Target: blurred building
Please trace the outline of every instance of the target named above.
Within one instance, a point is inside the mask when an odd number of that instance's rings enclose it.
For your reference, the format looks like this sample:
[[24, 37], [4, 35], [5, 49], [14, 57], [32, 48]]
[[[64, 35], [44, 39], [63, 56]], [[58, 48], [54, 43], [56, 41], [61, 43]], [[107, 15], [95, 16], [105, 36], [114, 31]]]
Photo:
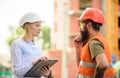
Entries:
[[[61, 59], [59, 63], [60, 64], [56, 64], [55, 68], [58, 69], [57, 66], [59, 67], [59, 70], [58, 72], [63, 72], [62, 63], [65, 63], [61, 61], [63, 61], [67, 62], [67, 65], [63, 65], [64, 66], [68, 68], [66, 70], [65, 68], [65, 73], [69, 76], [67, 76], [65, 77], [71, 78], [75, 78], [77, 70], [75, 56], [75, 52], [73, 43], [73, 39], [79, 32], [79, 28], [78, 23], [76, 19], [77, 18], [79, 18], [81, 14], [85, 9], [85, 8], [90, 7], [98, 8], [98, 9], [102, 10], [105, 16], [105, 24], [103, 27], [103, 32], [108, 40], [113, 55], [114, 55], [113, 59], [114, 61], [119, 60], [120, 52], [119, 54], [120, 46], [120, 0], [54, 0], [54, 25], [52, 29], [51, 30], [51, 34], [52, 46], [53, 50], [50, 53], [50, 57], [55, 57]], [[62, 73], [57, 74], [56, 72], [56, 77], [63, 78]], [[58, 55], [56, 57], [56, 54], [60, 54]], [[69, 72], [66, 73], [66, 71], [67, 71]], [[119, 7], [118, 5], [119, 3]], [[54, 53], [51, 53], [52, 52]], [[64, 59], [65, 58], [67, 59]]]

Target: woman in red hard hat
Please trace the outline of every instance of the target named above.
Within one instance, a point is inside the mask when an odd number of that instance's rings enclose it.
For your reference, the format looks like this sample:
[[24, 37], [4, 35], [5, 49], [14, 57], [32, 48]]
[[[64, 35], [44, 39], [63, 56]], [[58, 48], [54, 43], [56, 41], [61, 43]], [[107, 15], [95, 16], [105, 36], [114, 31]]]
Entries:
[[80, 32], [79, 35], [76, 36], [74, 40], [74, 44], [76, 49], [76, 53], [78, 69], [78, 73], [77, 78], [114, 78], [114, 70], [112, 66], [112, 61], [110, 49], [106, 39], [105, 38], [101, 33], [101, 28], [104, 23], [104, 17], [103, 12], [96, 8], [86, 8], [86, 9], [78, 19], [79, 24], [80, 28]]

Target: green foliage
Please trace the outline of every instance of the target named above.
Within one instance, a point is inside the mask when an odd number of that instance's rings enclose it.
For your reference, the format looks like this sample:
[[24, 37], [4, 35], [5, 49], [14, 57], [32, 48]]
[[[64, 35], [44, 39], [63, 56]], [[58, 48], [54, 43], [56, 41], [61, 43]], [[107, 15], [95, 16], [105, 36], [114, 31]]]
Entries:
[[43, 26], [42, 29], [41, 35], [37, 38], [39, 39], [43, 39], [43, 45], [42, 46], [43, 50], [46, 49], [51, 48], [51, 44], [50, 33], [50, 28], [47, 26]]
[[10, 46], [12, 42], [13, 41], [18, 38], [23, 34], [23, 29], [21, 28], [17, 29], [12, 26], [10, 26], [9, 29], [11, 33], [11, 35], [12, 36], [8, 37], [7, 42], [8, 46], [10, 47]]

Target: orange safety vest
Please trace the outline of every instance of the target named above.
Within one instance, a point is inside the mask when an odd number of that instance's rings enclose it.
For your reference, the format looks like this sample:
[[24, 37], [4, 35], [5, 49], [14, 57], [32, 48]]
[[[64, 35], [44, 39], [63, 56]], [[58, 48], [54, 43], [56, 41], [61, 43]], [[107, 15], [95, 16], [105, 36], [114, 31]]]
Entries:
[[104, 77], [102, 78], [114, 78], [114, 70], [112, 66], [112, 62], [111, 53], [107, 42], [103, 36], [104, 35], [98, 34], [96, 35], [89, 40], [82, 48], [81, 50], [80, 57], [81, 60], [79, 66], [78, 73], [78, 77], [76, 78], [93, 78], [95, 71], [96, 65], [96, 61], [91, 58], [91, 55], [89, 51], [89, 47], [87, 46], [89, 46], [89, 42], [94, 39], [98, 39], [104, 46], [105, 53], [107, 57], [107, 59], [109, 63], [109, 65], [105, 72]]

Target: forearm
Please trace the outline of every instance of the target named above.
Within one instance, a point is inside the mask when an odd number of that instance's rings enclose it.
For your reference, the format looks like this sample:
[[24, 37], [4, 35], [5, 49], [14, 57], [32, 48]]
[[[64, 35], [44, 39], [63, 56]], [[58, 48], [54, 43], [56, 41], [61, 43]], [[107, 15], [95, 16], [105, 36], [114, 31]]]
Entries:
[[105, 71], [107, 68], [108, 67], [99, 68], [101, 67], [96, 67], [96, 70], [93, 78], [103, 78], [104, 76]]
[[47, 78], [53, 78], [52, 75], [52, 71], [50, 71], [50, 73]]
[[81, 34], [79, 33], [74, 39], [74, 44], [76, 52], [76, 56], [77, 66], [79, 66], [80, 58], [80, 51], [82, 47], [82, 43], [80, 39], [81, 39]]
[[25, 66], [14, 67], [13, 69], [15, 73], [16, 76], [19, 77], [23, 77], [27, 71], [31, 68], [32, 68], [33, 65], [31, 64], [29, 64]]
[[76, 48], [76, 56], [77, 66], [79, 66], [80, 58], [80, 48]]
[[109, 64], [107, 60], [106, 55], [104, 53], [100, 53], [102, 54], [97, 55], [95, 59], [96, 59], [97, 65], [96, 66], [96, 70], [93, 78], [103, 78], [104, 76], [104, 74]]

